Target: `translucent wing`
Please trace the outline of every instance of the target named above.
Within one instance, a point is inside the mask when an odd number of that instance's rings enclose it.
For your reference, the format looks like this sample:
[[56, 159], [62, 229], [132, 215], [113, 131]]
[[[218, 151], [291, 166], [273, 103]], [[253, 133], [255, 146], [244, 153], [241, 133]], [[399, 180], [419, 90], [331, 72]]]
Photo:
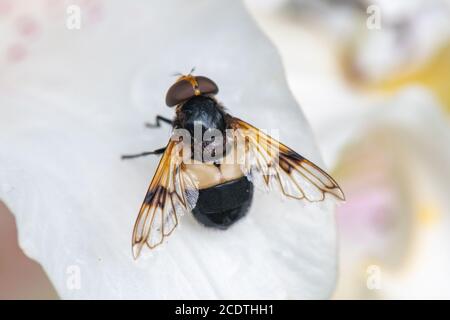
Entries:
[[277, 190], [289, 198], [302, 199], [312, 202], [323, 201], [327, 193], [341, 200], [345, 199], [342, 191], [334, 179], [316, 165], [283, 144], [272, 138], [253, 126], [239, 119], [230, 116], [230, 122], [233, 132], [242, 170], [247, 177], [256, 184], [272, 190]]
[[168, 144], [149, 187], [135, 224], [132, 239], [132, 248], [135, 259], [138, 257], [145, 243], [151, 249], [152, 249], [163, 243], [164, 238], [170, 235], [178, 225], [180, 216], [191, 211], [194, 207], [198, 197], [198, 193], [196, 183], [188, 173], [184, 169], [184, 165], [180, 153], [180, 149], [182, 142], [171, 141]]

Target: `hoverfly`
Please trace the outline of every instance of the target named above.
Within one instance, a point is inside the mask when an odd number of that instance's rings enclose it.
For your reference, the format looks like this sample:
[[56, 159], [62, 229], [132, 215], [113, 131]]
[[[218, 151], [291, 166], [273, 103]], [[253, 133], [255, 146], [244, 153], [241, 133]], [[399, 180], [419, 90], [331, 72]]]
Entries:
[[[286, 197], [313, 202], [324, 200], [327, 193], [340, 200], [344, 200], [344, 194], [334, 179], [316, 165], [291, 149], [248, 123], [230, 115], [215, 97], [219, 90], [215, 82], [205, 76], [195, 76], [191, 73], [180, 76], [168, 90], [166, 96], [166, 105], [175, 108], [175, 118], [171, 120], [158, 115], [155, 124], [145, 124], [149, 127], [160, 127], [162, 122], [170, 124], [173, 130], [171, 139], [165, 147], [149, 152], [122, 156], [123, 159], [162, 154], [158, 167], [146, 194], [135, 224], [132, 237], [133, 258], [137, 259], [145, 243], [151, 250], [163, 243], [164, 239], [172, 233], [177, 226], [181, 215], [191, 212], [197, 221], [207, 227], [226, 229], [246, 215], [252, 203], [254, 184], [258, 184], [266, 188], [277, 191]], [[206, 140], [196, 138], [196, 131], [199, 128], [203, 136], [212, 130], [220, 133], [222, 137]], [[188, 134], [172, 139], [176, 130], [183, 130]], [[210, 157], [204, 156], [207, 150]]]

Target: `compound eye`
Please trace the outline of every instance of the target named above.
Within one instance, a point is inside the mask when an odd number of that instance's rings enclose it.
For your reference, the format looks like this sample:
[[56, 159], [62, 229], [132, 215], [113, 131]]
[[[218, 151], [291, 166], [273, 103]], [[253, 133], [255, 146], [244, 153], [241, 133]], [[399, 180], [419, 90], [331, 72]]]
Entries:
[[174, 106], [186, 100], [195, 95], [195, 93], [193, 87], [189, 81], [185, 80], [180, 80], [171, 86], [168, 91], [166, 95], [166, 105], [170, 107]]
[[210, 79], [206, 77], [201, 76], [197, 76], [195, 79], [197, 83], [197, 86], [193, 86], [193, 85], [190, 81], [183, 79], [178, 81], [170, 87], [166, 95], [166, 102], [167, 106], [171, 107], [179, 104], [197, 95], [204, 94], [218, 94], [218, 88], [216, 84]]
[[196, 78], [198, 85], [198, 89], [200, 90], [201, 94], [217, 94], [219, 90], [218, 87], [215, 82], [208, 78], [203, 76], [198, 76]]

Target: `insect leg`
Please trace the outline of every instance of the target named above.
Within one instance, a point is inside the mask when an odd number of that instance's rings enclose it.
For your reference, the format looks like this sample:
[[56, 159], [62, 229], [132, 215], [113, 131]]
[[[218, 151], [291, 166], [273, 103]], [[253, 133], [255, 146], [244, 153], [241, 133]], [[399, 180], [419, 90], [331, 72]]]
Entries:
[[164, 152], [166, 149], [166, 147], [162, 147], [164, 148], [160, 148], [153, 151], [139, 153], [139, 154], [127, 155], [123, 155], [122, 154], [121, 159], [130, 159], [144, 156], [151, 155], [158, 155], [164, 153]]
[[172, 120], [159, 115], [157, 115], [156, 118], [156, 123], [145, 123], [145, 126], [148, 128], [158, 128], [161, 126], [161, 122], [167, 123], [168, 124], [173, 125], [173, 121]]

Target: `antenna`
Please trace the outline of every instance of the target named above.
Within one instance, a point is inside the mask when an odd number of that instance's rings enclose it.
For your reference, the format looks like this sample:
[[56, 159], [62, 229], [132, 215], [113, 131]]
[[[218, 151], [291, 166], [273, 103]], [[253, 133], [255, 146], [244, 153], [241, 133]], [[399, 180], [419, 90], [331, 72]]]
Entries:
[[[186, 75], [179, 72], [175, 72], [177, 73], [173, 73], [172, 76], [181, 77]], [[194, 67], [196, 66], [192, 67], [189, 73], [187, 74], [188, 76], [193, 75], [191, 74], [195, 71], [196, 67]]]

